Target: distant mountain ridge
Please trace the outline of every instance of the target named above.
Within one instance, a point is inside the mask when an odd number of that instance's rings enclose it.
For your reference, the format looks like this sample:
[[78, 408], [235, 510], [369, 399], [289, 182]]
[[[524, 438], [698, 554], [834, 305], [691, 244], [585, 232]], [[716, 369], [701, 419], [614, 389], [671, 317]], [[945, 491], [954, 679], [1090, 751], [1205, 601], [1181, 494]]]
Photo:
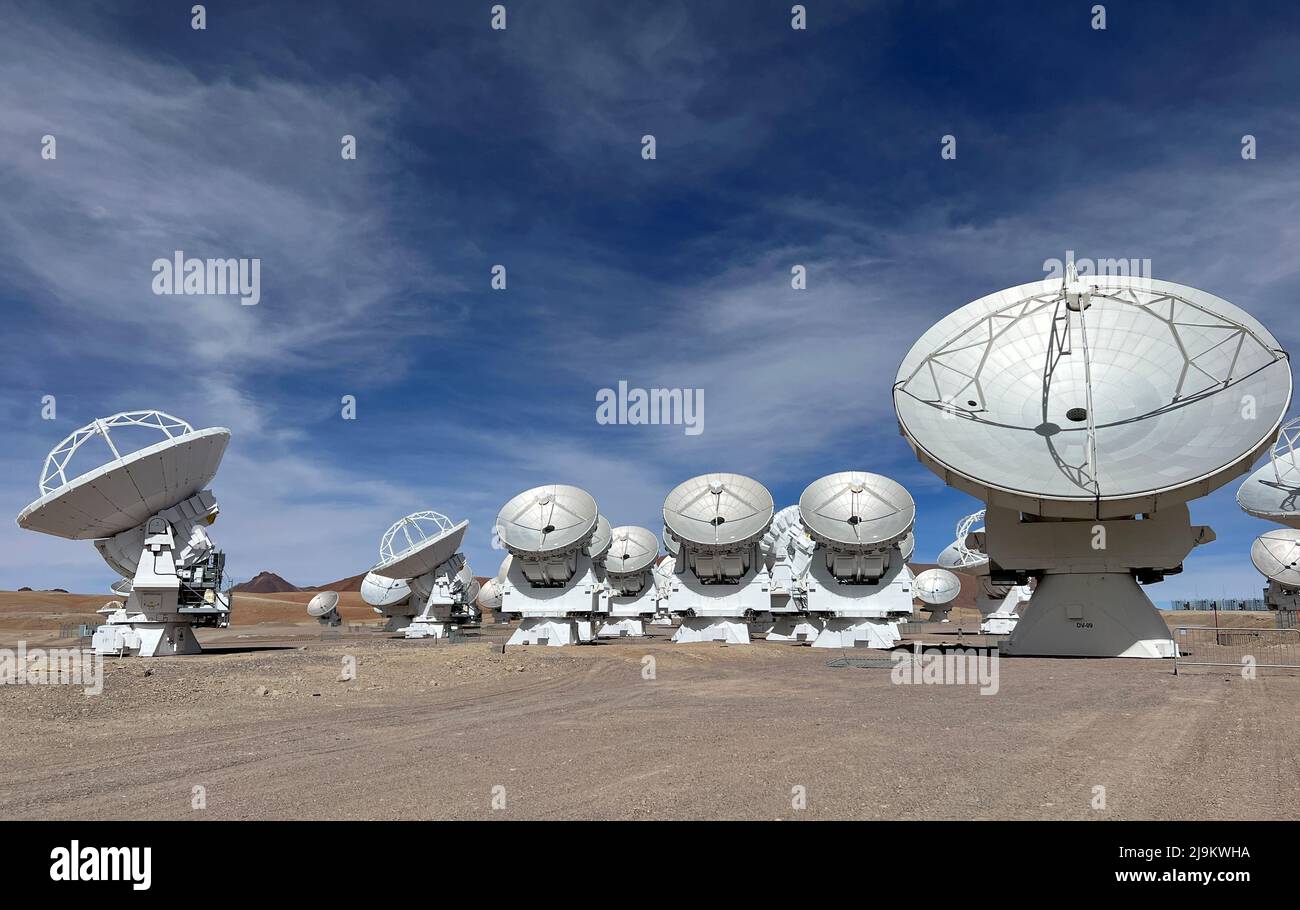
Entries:
[[364, 573], [341, 579], [320, 586], [296, 586], [274, 572], [264, 570], [248, 581], [233, 586], [232, 590], [238, 592], [263, 594], [331, 590], [339, 592], [360, 591], [362, 578], [366, 577]]

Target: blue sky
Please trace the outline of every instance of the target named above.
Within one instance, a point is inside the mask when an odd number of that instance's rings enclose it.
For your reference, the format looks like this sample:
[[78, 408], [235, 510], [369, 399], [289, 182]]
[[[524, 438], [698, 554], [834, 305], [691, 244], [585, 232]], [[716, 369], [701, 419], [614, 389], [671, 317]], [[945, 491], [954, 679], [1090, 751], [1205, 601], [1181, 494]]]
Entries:
[[[188, 3], [7, 3], [0, 7], [0, 298], [6, 318], [0, 358], [0, 498], [12, 516], [35, 497], [44, 454], [74, 427], [122, 409], [156, 408], [235, 435], [214, 487], [224, 511], [213, 531], [237, 579], [268, 568], [299, 584], [318, 584], [368, 567], [384, 528], [406, 512], [429, 508], [472, 521], [466, 552], [479, 575], [496, 571], [491, 522], [508, 496], [540, 482], [574, 482], [590, 490], [612, 522], [659, 527], [663, 495], [688, 476], [717, 469], [751, 473], [787, 505], [817, 476], [845, 468], [878, 471], [905, 483], [918, 501], [918, 557], [931, 560], [975, 502], [921, 468], [898, 433], [888, 391], [902, 354], [931, 323], [975, 297], [1042, 277], [1045, 260], [1065, 256], [1151, 259], [1153, 276], [1199, 287], [1242, 305], [1295, 350], [1300, 184], [1295, 86], [1300, 75], [1300, 17], [1290, 5], [1107, 3], [1107, 30], [1091, 29], [1091, 3], [808, 3], [808, 30], [792, 31], [788, 2], [511, 2], [505, 32], [489, 29], [489, 3], [209, 4], [207, 30], [192, 30]], [[1151, 596], [1254, 594], [1262, 582], [1248, 562], [1249, 541], [1268, 526], [1235, 509], [1235, 482], [1191, 508], [1220, 535]], [[0, 585], [100, 590], [115, 578], [89, 546], [24, 532], [0, 523]], [[153, 296], [150, 264], [176, 251], [262, 259], [262, 303], [246, 308], [230, 297]], [[705, 431], [596, 423], [596, 391], [622, 380], [636, 387], [705, 388]], [[808, 290], [790, 289], [790, 266], [808, 266]], [[357, 136], [358, 160], [340, 159], [341, 135]], [[508, 290], [490, 290], [490, 268], [507, 266]], [[58, 420], [41, 420], [41, 396], [56, 395]], [[1257, 136], [1258, 160], [1241, 159], [1241, 136]], [[940, 159], [942, 135], [957, 136], [957, 160]], [[341, 420], [341, 396], [357, 396], [357, 420]], [[41, 160], [42, 135], [57, 137], [58, 159]], [[656, 136], [657, 160], [641, 159], [642, 135]]]

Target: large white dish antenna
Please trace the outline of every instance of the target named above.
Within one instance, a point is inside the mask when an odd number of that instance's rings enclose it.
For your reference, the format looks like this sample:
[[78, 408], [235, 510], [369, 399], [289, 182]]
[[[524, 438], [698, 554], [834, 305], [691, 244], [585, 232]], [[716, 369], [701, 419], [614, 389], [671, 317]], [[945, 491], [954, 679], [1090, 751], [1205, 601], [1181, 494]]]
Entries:
[[937, 568], [924, 571], [917, 575], [912, 585], [912, 592], [925, 604], [940, 605], [952, 602], [960, 592], [960, 580], [954, 573], [941, 568]]
[[915, 519], [915, 504], [910, 494], [898, 483], [881, 475], [865, 472], [840, 472], [823, 477], [809, 485], [799, 499], [799, 511], [802, 522], [816, 541], [836, 548], [869, 549], [882, 549], [904, 539], [912, 529]]
[[555, 484], [536, 487], [514, 496], [499, 512], [496, 525], [499, 538], [510, 553], [523, 558], [537, 558], [581, 548], [591, 539], [598, 524], [599, 514], [595, 500], [586, 491], [574, 486]]
[[760, 538], [771, 523], [774, 513], [774, 501], [769, 491], [756, 480], [735, 473], [714, 473], [695, 477], [675, 487], [666, 497], [663, 512], [666, 529], [679, 540], [706, 547], [724, 547], [741, 545]]
[[1300, 440], [1300, 416], [1284, 424], [1271, 451], [1269, 461], [1254, 471], [1240, 487], [1237, 496], [1238, 505], [1248, 514], [1295, 528], [1300, 528], [1300, 465], [1297, 461], [1296, 447]]
[[937, 561], [942, 568], [953, 569], [976, 570], [988, 565], [989, 557], [981, 551], [972, 548], [967, 544], [968, 535], [974, 531], [982, 532], [985, 510], [980, 510], [963, 518], [957, 523], [955, 541], [940, 553]]
[[[223, 428], [196, 430], [183, 421], [158, 411], [133, 411], [98, 419], [69, 435], [47, 456], [40, 483], [41, 497], [21, 511], [16, 522], [23, 528], [69, 539], [104, 539], [140, 525], [152, 516], [183, 501], [203, 490], [214, 478], [230, 438], [230, 430]], [[132, 452], [120, 452], [110, 431], [129, 427], [158, 431], [165, 439]], [[97, 467], [68, 479], [71, 461], [87, 442], [101, 439], [110, 458]]]
[[1251, 560], [1259, 572], [1279, 584], [1289, 588], [1300, 588], [1300, 529], [1277, 529], [1266, 533], [1257, 538], [1251, 547]]
[[361, 583], [361, 593], [364, 601], [374, 607], [380, 607], [391, 606], [402, 602], [411, 596], [411, 589], [406, 579], [396, 579], [369, 572], [363, 579]]
[[381, 540], [379, 563], [371, 571], [389, 578], [414, 579], [431, 572], [458, 552], [468, 526], [468, 520], [453, 525], [445, 515], [431, 511], [422, 511], [404, 517], [390, 527]]
[[652, 566], [659, 553], [659, 542], [653, 532], [639, 526], [621, 526], [612, 530], [612, 541], [606, 561], [607, 570], [614, 574], [631, 574], [643, 571]]
[[337, 608], [340, 598], [338, 592], [326, 590], [317, 594], [308, 602], [307, 611], [310, 616], [319, 618], [334, 612]]
[[[964, 306], [935, 325], [913, 346], [898, 371], [893, 397], [901, 428], [921, 460], [949, 484], [991, 504], [1043, 516], [1066, 518], [1115, 518], [1147, 513], [1205, 495], [1243, 472], [1273, 441], [1291, 400], [1292, 384], [1288, 359], [1273, 336], [1248, 313], [1214, 295], [1180, 284], [1139, 278], [1087, 276], [1090, 292], [1039, 281], [1001, 291]], [[1242, 401], [1253, 401], [1253, 419], [1246, 419]]]

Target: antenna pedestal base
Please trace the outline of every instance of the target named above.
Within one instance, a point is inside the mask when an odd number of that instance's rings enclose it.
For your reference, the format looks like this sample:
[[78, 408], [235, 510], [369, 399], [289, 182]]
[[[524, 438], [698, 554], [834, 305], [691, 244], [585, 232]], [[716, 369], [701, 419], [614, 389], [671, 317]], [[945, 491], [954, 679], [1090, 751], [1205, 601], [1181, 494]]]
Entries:
[[113, 655], [135, 653], [141, 657], [185, 655], [202, 653], [202, 649], [193, 631], [191, 624], [186, 622], [111, 621], [97, 627], [92, 638], [92, 648], [97, 655]]
[[612, 619], [603, 623], [597, 635], [602, 638], [641, 637], [645, 636], [643, 620], [638, 617], [627, 617], [618, 619]]
[[417, 619], [405, 628], [405, 639], [420, 639], [427, 638], [440, 639], [448, 637], [451, 627], [450, 623]]
[[[950, 623], [949, 614], [951, 607], [947, 605], [942, 606], [935, 606], [930, 609], [929, 614], [929, 622], [936, 623]], [[922, 609], [925, 609], [924, 604]]]
[[891, 649], [901, 638], [897, 623], [875, 619], [838, 617], [828, 619], [824, 628], [813, 643], [814, 648], [843, 648], [864, 647], [880, 649]]
[[789, 618], [780, 618], [771, 623], [765, 635], [766, 640], [773, 641], [806, 642], [810, 643], [818, 637], [822, 630], [822, 622], [806, 617], [793, 617]]
[[714, 641], [720, 641], [730, 644], [750, 644], [748, 623], [741, 617], [698, 617], [683, 617], [680, 626], [671, 640], [676, 643], [696, 643]]
[[580, 642], [578, 621], [572, 619], [548, 617], [534, 617], [523, 619], [508, 641], [506, 645], [531, 645], [560, 646], [576, 644]]
[[1133, 577], [1126, 573], [1079, 573], [1043, 576], [1034, 591], [1031, 603], [1001, 650], [1007, 655], [1028, 656], [1170, 658], [1176, 655], [1176, 647], [1167, 624]]

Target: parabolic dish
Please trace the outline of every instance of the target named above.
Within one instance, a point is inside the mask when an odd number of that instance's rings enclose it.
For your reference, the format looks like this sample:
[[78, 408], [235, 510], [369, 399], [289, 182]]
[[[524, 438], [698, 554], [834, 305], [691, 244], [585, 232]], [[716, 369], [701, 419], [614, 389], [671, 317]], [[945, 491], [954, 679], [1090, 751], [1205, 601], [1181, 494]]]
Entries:
[[946, 569], [963, 569], [972, 570], [987, 565], [989, 561], [988, 556], [961, 548], [958, 543], [954, 542], [944, 549], [939, 555], [936, 561], [940, 566]]
[[[447, 528], [448, 520], [438, 512], [419, 512], [405, 517], [394, 524], [385, 535], [381, 547], [381, 561], [371, 571], [392, 578], [415, 579], [432, 571], [452, 557], [459, 550], [468, 526], [467, 519]], [[429, 527], [436, 529], [436, 533], [429, 533]]]
[[1251, 558], [1254, 565], [1260, 573], [1286, 587], [1300, 588], [1300, 530], [1292, 529], [1277, 529], [1266, 533], [1257, 538], [1251, 547]]
[[[45, 493], [21, 512], [16, 522], [22, 528], [74, 540], [106, 538], [138, 526], [157, 513], [189, 498], [207, 487], [216, 474], [230, 438], [229, 429], [211, 428], [183, 433], [109, 461]], [[93, 423], [77, 433], [93, 432]]]
[[1296, 444], [1300, 444], [1300, 418], [1294, 418], [1283, 425], [1276, 443], [1273, 447], [1268, 461], [1251, 474], [1238, 490], [1237, 499], [1239, 506], [1250, 515], [1300, 529], [1300, 466], [1297, 462]]
[[411, 588], [405, 579], [395, 579], [369, 572], [362, 580], [361, 589], [363, 600], [368, 604], [375, 607], [391, 606], [400, 603], [411, 596]]
[[308, 614], [313, 617], [319, 617], [327, 615], [336, 609], [340, 599], [338, 592], [326, 590], [316, 594], [309, 602], [307, 608]]
[[[1107, 518], [1135, 515], [1203, 496], [1245, 471], [1274, 439], [1289, 405], [1292, 385], [1288, 359], [1273, 336], [1248, 313], [1215, 296], [1184, 285], [1141, 278], [1088, 276], [1083, 281], [1093, 287], [1088, 305], [1073, 310], [1060, 284], [1038, 281], [995, 293], [967, 305], [938, 322], [916, 342], [898, 370], [893, 398], [901, 427], [921, 461], [948, 483], [988, 503], [1048, 517]], [[1242, 407], [1253, 401], [1250, 420]]]
[[680, 542], [673, 536], [665, 525], [661, 537], [663, 545], [666, 552], [672, 556], [676, 556], [680, 550]]
[[915, 504], [910, 494], [898, 483], [881, 475], [865, 472], [842, 472], [819, 478], [804, 490], [799, 501], [800, 517], [814, 540], [831, 545], [867, 549], [883, 548], [903, 539], [912, 529], [915, 519]]
[[774, 501], [769, 491], [756, 480], [734, 473], [717, 473], [697, 476], [675, 487], [666, 498], [663, 510], [665, 525], [673, 537], [703, 546], [723, 546], [741, 544], [761, 537], [771, 522], [774, 514]]
[[951, 572], [941, 568], [936, 568], [923, 571], [917, 575], [912, 586], [913, 592], [918, 599], [927, 604], [938, 605], [949, 603], [955, 599], [960, 592], [960, 580]]
[[900, 554], [904, 562], [910, 561], [915, 551], [915, 537], [913, 532], [910, 531], [899, 543]]
[[642, 571], [650, 567], [659, 554], [659, 541], [651, 531], [637, 526], [621, 526], [612, 530], [612, 541], [606, 561], [607, 571], [616, 574], [630, 574]]
[[600, 560], [611, 545], [612, 535], [610, 523], [603, 515], [598, 515], [596, 527], [593, 533], [588, 549], [590, 555], [593, 560]]
[[584, 490], [570, 485], [555, 484], [536, 487], [515, 496], [502, 508], [497, 518], [497, 532], [502, 542], [512, 554], [523, 558], [544, 556], [582, 547], [593, 536], [600, 515], [594, 498]]

